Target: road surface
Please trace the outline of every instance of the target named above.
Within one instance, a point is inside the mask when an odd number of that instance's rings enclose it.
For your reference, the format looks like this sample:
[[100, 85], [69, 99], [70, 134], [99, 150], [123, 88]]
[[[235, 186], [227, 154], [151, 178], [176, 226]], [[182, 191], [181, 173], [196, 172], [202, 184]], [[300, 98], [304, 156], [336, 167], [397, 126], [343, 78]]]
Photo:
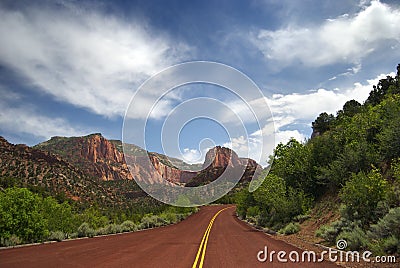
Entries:
[[[235, 208], [231, 206], [207, 206], [178, 224], [155, 229], [117, 235], [59, 242], [55, 243], [0, 250], [0, 267], [338, 267], [332, 263], [325, 261], [321, 263], [300, 262], [295, 264], [289, 260], [287, 254], [288, 263], [278, 263], [276, 253], [273, 257], [273, 262], [260, 262], [257, 258], [257, 254], [267, 246], [268, 254], [273, 250], [277, 252], [283, 250], [287, 252], [296, 251], [301, 256], [302, 251], [281, 241], [276, 240], [238, 220], [235, 216]], [[259, 257], [263, 258], [265, 254], [261, 253]]]

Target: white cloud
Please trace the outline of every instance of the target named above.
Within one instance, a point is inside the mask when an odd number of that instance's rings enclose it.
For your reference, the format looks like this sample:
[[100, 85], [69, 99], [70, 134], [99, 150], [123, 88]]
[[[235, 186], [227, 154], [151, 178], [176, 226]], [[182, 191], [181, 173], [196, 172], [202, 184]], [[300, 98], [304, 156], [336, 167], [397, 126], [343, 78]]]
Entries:
[[274, 119], [277, 129], [299, 121], [311, 123], [321, 112], [325, 112], [334, 114], [341, 109], [346, 102], [353, 99], [361, 103], [363, 103], [367, 98], [373, 86], [377, 84], [380, 79], [386, 78], [386, 76], [395, 76], [394, 72], [389, 74], [382, 74], [371, 80], [367, 80], [367, 84], [355, 83], [353, 87], [345, 89], [338, 89], [332, 90], [320, 89], [315, 92], [311, 92], [303, 94], [294, 93], [286, 95], [273, 95], [272, 98], [266, 99], [274, 115]]
[[72, 126], [65, 119], [59, 118], [52, 118], [38, 114], [32, 107], [7, 107], [4, 103], [0, 103], [0, 126], [3, 131], [10, 131], [16, 133], [26, 133], [41, 139], [48, 139], [53, 136], [65, 136], [66, 132], [70, 136], [81, 136], [89, 133], [86, 131]]
[[204, 161], [205, 153], [203, 156], [202, 153], [198, 150], [196, 149], [184, 148], [182, 158], [183, 156], [183, 161], [190, 164], [199, 163], [203, 163]]
[[251, 38], [256, 47], [263, 53], [266, 58], [275, 60], [283, 66], [289, 65], [294, 61], [299, 61], [308, 66], [322, 66], [335, 63], [342, 62], [355, 64], [356, 66], [353, 72], [357, 72], [360, 60], [389, 41], [400, 43], [400, 9], [391, 7], [378, 1], [373, 1], [370, 3], [364, 2], [361, 11], [353, 16], [347, 15], [327, 20], [320, 24], [310, 27], [302, 27], [297, 25], [293, 25], [274, 31], [264, 30], [260, 30]]
[[363, 103], [368, 97], [373, 85], [377, 84], [379, 80], [390, 76], [394, 77], [396, 73], [381, 74], [363, 84], [359, 83], [355, 83], [353, 87], [344, 89], [336, 89], [332, 90], [320, 89], [314, 92], [310, 92], [301, 94], [294, 93], [285, 95], [279, 94], [275, 94], [270, 98], [265, 98], [274, 116], [274, 121], [270, 122], [259, 130], [252, 133], [247, 137], [241, 136], [232, 138], [230, 142], [224, 144], [224, 146], [231, 148], [237, 152], [240, 157], [249, 157], [258, 161], [260, 164], [265, 166], [268, 160], [266, 155], [260, 155], [262, 147], [269, 148], [267, 144], [263, 144], [261, 134], [268, 141], [274, 139], [275, 146], [280, 143], [287, 143], [292, 137], [299, 141], [303, 141], [308, 138], [309, 133], [304, 133], [303, 129], [294, 129], [295, 124], [307, 125], [311, 129], [311, 123], [320, 113], [325, 112], [334, 114], [341, 109], [346, 102], [353, 99], [361, 103]]
[[0, 6], [0, 16], [2, 20], [0, 27], [0, 35], [3, 36], [0, 46], [0, 63], [12, 69], [24, 78], [38, 90], [51, 95], [57, 99], [108, 117], [123, 115], [129, 101], [140, 82], [164, 68], [184, 58], [190, 50], [188, 46], [159, 33], [153, 33], [151, 28], [142, 23], [134, 22], [127, 22], [110, 15], [106, 15], [99, 11], [90, 11], [80, 10], [76, 7], [64, 9], [37, 8], [33, 7], [18, 11], [5, 9]]

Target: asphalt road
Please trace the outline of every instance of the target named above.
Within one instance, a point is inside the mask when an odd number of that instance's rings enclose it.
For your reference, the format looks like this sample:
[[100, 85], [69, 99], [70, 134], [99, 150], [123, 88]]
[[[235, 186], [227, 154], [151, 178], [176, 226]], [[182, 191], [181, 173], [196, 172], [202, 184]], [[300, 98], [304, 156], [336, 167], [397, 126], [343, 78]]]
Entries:
[[[302, 251], [281, 241], [276, 240], [238, 220], [235, 216], [235, 208], [227, 206], [209, 206], [203, 208], [197, 213], [177, 224], [155, 229], [117, 235], [67, 241], [56, 243], [0, 250], [0, 267], [338, 267], [332, 263], [327, 262], [317, 263], [306, 262], [292, 263], [286, 254], [287, 263], [278, 262], [277, 256], [273, 254], [273, 261], [260, 262], [257, 258], [257, 254], [267, 246], [268, 254], [272, 251], [286, 251], [288, 255], [292, 251], [297, 251], [301, 259]], [[264, 258], [264, 254], [260, 254], [260, 258]]]

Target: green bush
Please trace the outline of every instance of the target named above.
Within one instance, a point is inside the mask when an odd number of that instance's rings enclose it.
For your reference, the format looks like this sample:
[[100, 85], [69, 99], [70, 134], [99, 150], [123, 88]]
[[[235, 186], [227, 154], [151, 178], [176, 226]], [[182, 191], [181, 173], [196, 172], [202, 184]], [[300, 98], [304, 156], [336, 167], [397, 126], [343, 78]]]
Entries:
[[92, 228], [98, 228], [106, 226], [109, 222], [109, 219], [105, 216], [104, 216], [100, 210], [94, 207], [89, 207], [91, 208], [86, 209], [82, 215], [80, 216], [81, 220], [81, 222], [85, 222], [89, 224]]
[[122, 231], [125, 232], [135, 231], [137, 230], [137, 226], [131, 221], [128, 220], [124, 221], [121, 225]]
[[310, 215], [306, 214], [307, 215], [299, 215], [295, 217], [294, 216], [294, 221], [296, 221], [300, 223], [302, 223], [307, 220], [310, 219]]
[[343, 232], [349, 232], [353, 230], [355, 228], [360, 226], [360, 222], [358, 221], [353, 222], [343, 217], [342, 216], [339, 220], [335, 221], [329, 225], [325, 225], [320, 227], [320, 229], [316, 231], [316, 235], [323, 238], [326, 241], [332, 244], [336, 242], [336, 239], [339, 234]]
[[42, 198], [36, 194], [34, 194], [25, 188], [9, 188], [4, 191], [0, 191], [0, 236], [6, 239], [9, 238], [13, 235], [20, 238], [24, 242], [32, 242], [41, 240], [47, 236], [47, 222], [41, 213]]
[[41, 207], [41, 215], [46, 219], [47, 223], [47, 228], [50, 232], [53, 231], [61, 231], [67, 233], [73, 232], [77, 228], [76, 223], [76, 217], [73, 212], [71, 206], [66, 202], [59, 204], [57, 202], [54, 198], [48, 197], [43, 200]]
[[371, 247], [376, 254], [391, 253], [400, 253], [400, 207], [395, 207], [397, 208], [390, 209], [388, 213], [384, 217], [379, 220], [377, 224], [371, 225], [368, 235], [373, 242], [371, 242]]
[[66, 240], [66, 234], [64, 232], [60, 231], [52, 231], [49, 233], [48, 240], [53, 241], [59, 241], [59, 242], [64, 240], [65, 238]]
[[150, 214], [146, 214], [142, 219], [140, 225], [140, 229], [145, 229], [157, 227], [164, 225], [165, 225], [165, 221], [158, 216], [156, 215]]
[[295, 223], [291, 222], [292, 223], [287, 224], [285, 227], [280, 230], [279, 229], [279, 233], [287, 235], [294, 234], [300, 231], [300, 227], [299, 223]]
[[361, 220], [364, 226], [365, 225], [377, 219], [377, 215], [373, 213], [376, 209], [379, 202], [384, 200], [387, 196], [389, 188], [387, 182], [379, 172], [378, 170], [373, 170], [367, 174], [363, 172], [353, 175], [352, 179], [345, 184], [340, 193], [340, 197], [348, 209], [347, 217], [351, 220]]
[[11, 236], [7, 238], [1, 237], [0, 241], [0, 245], [3, 246], [7, 247], [14, 246], [21, 244], [23, 242], [20, 238], [15, 235], [11, 235]]
[[93, 228], [91, 228], [89, 224], [85, 222], [81, 224], [78, 229], [78, 237], [93, 237], [95, 234], [95, 232]]
[[106, 235], [108, 234], [107, 229], [108, 228], [102, 227], [95, 230], [95, 235]]
[[167, 224], [175, 223], [178, 222], [178, 218], [176, 213], [168, 212], [163, 212], [159, 217]]
[[353, 251], [362, 249], [366, 247], [368, 243], [368, 238], [364, 231], [359, 227], [355, 227], [354, 229], [341, 232], [337, 237], [337, 240], [343, 239], [347, 242], [347, 246], [346, 250], [351, 250]]
[[389, 254], [400, 253], [400, 241], [398, 237], [392, 236], [390, 236], [385, 239], [384, 238], [383, 244], [383, 248], [385, 252]]
[[114, 234], [121, 233], [122, 231], [122, 229], [120, 225], [116, 224], [108, 224], [110, 225], [106, 226], [106, 230], [107, 234]]
[[253, 206], [251, 208], [250, 206], [247, 210], [246, 215], [248, 217], [255, 217], [260, 214], [260, 210], [258, 206]]
[[381, 238], [385, 238], [392, 235], [398, 238], [400, 238], [400, 207], [395, 207], [397, 208], [390, 209], [388, 213], [382, 218], [379, 220], [377, 224], [371, 225], [371, 229], [370, 236], [373, 238], [377, 239]]

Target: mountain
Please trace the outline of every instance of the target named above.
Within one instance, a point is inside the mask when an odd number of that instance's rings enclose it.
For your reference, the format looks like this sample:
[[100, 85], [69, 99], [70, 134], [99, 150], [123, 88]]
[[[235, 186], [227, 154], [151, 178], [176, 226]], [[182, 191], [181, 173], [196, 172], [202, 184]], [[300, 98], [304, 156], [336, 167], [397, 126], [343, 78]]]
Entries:
[[[231, 149], [219, 146], [216, 146], [208, 151], [205, 158], [201, 171], [187, 183], [185, 185], [189, 187], [193, 187], [206, 184], [211, 182], [221, 177], [222, 173], [228, 180], [230, 175], [233, 179], [240, 175], [240, 181], [250, 181], [254, 176], [258, 176], [263, 168], [258, 164], [254, 160], [246, 158], [239, 158], [237, 154]], [[226, 171], [228, 173], [223, 173]]]
[[13, 182], [20, 186], [33, 188], [37, 191], [46, 192], [50, 195], [57, 195], [87, 204], [122, 205], [128, 201], [147, 196], [136, 183], [136, 181], [145, 181], [152, 184], [168, 182], [191, 187], [206, 184], [215, 180], [229, 167], [235, 170], [243, 169], [241, 181], [247, 181], [251, 179], [254, 173], [260, 171], [261, 167], [254, 160], [239, 158], [235, 152], [230, 149], [218, 146], [207, 152], [205, 162], [201, 165], [192, 165], [175, 158], [170, 158], [161, 154], [149, 152], [133, 144], [125, 144], [125, 155], [124, 155], [121, 141], [105, 139], [101, 134], [97, 133], [81, 137], [53, 137], [49, 140], [32, 147], [24, 145], [13, 145], [0, 136], [0, 187], [10, 183], [13, 177], [17, 180]]
[[147, 181], [152, 184], [165, 180], [174, 184], [193, 186], [202, 184], [213, 181], [221, 175], [226, 167], [241, 167], [248, 164], [242, 180], [249, 180], [256, 170], [262, 168], [253, 160], [249, 159], [239, 158], [235, 152], [228, 148], [217, 146], [211, 149], [207, 152], [204, 164], [200, 165], [190, 165], [178, 159], [168, 157], [164, 155], [147, 151], [133, 144], [125, 144], [126, 157], [131, 168], [132, 174], [130, 173], [124, 158], [121, 141], [115, 140], [108, 140], [98, 133], [82, 137], [54, 137], [47, 141], [36, 145], [35, 148], [51, 152], [58, 155], [83, 170], [83, 171], [96, 179], [104, 181], [127, 180], [133, 180], [133, 175], [137, 181]]
[[[121, 141], [114, 140], [110, 141], [105, 138], [99, 133], [95, 133], [84, 137], [72, 137], [68, 138], [62, 137], [54, 137], [47, 141], [36, 145], [35, 148], [51, 152], [58, 155], [66, 159], [75, 166], [79, 167], [86, 173], [98, 180], [105, 181], [132, 180], [133, 178], [125, 161]], [[198, 173], [187, 170], [180, 170], [173, 164], [169, 158], [164, 155], [153, 153], [149, 153], [145, 150], [135, 145], [130, 144], [126, 144], [125, 148], [127, 151], [125, 157], [129, 158], [128, 162], [131, 166], [131, 170], [137, 181], [150, 180], [150, 183], [161, 182], [165, 180], [173, 183], [184, 184]], [[182, 166], [193, 167], [177, 159], [171, 159]]]
[[11, 184], [30, 188], [36, 191], [46, 192], [55, 196], [65, 196], [66, 198], [81, 202], [92, 203], [108, 203], [120, 201], [120, 198], [114, 193], [101, 185], [94, 179], [81, 170], [59, 156], [47, 151], [29, 147], [21, 144], [17, 145], [13, 145], [0, 136], [0, 176], [2, 184]]
[[[98, 180], [107, 181], [114, 180], [133, 179], [126, 164], [125, 163], [123, 153], [116, 148], [115, 142], [112, 142], [106, 139], [99, 133], [95, 133], [84, 137], [53, 137], [48, 141], [38, 144], [34, 148], [50, 152], [68, 160], [70, 163], [79, 168], [85, 173]], [[131, 146], [132, 150], [138, 154], [142, 153], [141, 148]]]

